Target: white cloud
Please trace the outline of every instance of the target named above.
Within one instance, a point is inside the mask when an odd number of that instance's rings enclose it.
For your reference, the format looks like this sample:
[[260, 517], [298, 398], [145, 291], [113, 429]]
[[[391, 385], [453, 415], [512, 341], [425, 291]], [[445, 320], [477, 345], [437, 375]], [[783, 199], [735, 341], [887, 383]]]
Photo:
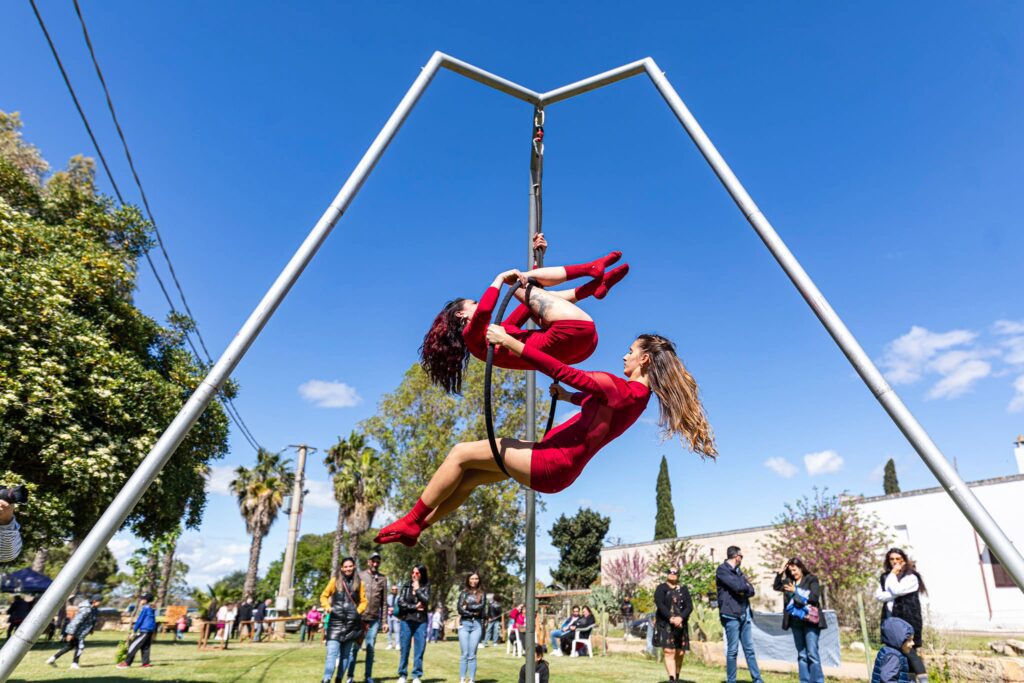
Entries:
[[[940, 372], [944, 377], [928, 391], [927, 397], [931, 399], [942, 398], [953, 398], [961, 395], [968, 391], [975, 382], [991, 374], [992, 367], [990, 363], [978, 359], [956, 358], [949, 361]], [[947, 353], [947, 356], [957, 355], [964, 352]]]
[[955, 330], [943, 333], [936, 333], [919, 326], [912, 326], [911, 331], [889, 343], [880, 362], [886, 370], [885, 374], [888, 380], [895, 384], [905, 384], [915, 382], [921, 378], [929, 362], [941, 351], [973, 342], [978, 333], [967, 330]]
[[310, 507], [322, 509], [329, 509], [333, 510], [337, 508], [337, 503], [335, 499], [331, 482], [321, 480], [305, 479], [305, 487], [307, 492], [304, 498], [304, 505]]
[[771, 470], [783, 478], [791, 478], [797, 474], [798, 468], [787, 460], [781, 457], [772, 457], [764, 462], [764, 466]]
[[211, 466], [207, 481], [207, 491], [214, 494], [227, 495], [233, 495], [230, 489], [230, 483], [235, 477], [235, 468], [231, 466]]
[[299, 386], [298, 391], [303, 398], [320, 408], [347, 408], [359, 405], [362, 401], [355, 388], [341, 382], [333, 382], [313, 379]]
[[1007, 409], [1011, 412], [1024, 412], [1024, 375], [1020, 375], [1015, 381], [1013, 385], [1015, 390], [1015, 394], [1010, 403]]
[[993, 326], [993, 330], [996, 334], [1007, 335], [1024, 335], [1024, 321], [997, 320]]
[[119, 568], [123, 570], [127, 568], [126, 563], [138, 546], [131, 538], [118, 534], [108, 542], [107, 547], [115, 557]]
[[819, 452], [806, 454], [804, 457], [804, 462], [808, 476], [814, 476], [837, 472], [842, 468], [844, 462], [842, 457], [832, 449]]
[[187, 583], [192, 586], [203, 587], [213, 583], [229, 573], [247, 568], [249, 549], [249, 543], [216, 542], [213, 547], [207, 547], [205, 537], [194, 533], [186, 533], [178, 543], [177, 556], [190, 567], [186, 579]]

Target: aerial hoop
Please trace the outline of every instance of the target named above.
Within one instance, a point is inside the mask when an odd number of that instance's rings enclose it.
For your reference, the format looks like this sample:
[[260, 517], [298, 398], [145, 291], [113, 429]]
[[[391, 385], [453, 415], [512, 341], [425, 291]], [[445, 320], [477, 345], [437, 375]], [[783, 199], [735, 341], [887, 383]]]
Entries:
[[[484, 387], [484, 406], [486, 430], [492, 456], [501, 471], [508, 477], [512, 478], [505, 466], [503, 457], [497, 444], [495, 435], [492, 404], [492, 380], [495, 345], [489, 343], [485, 368]], [[509, 290], [503, 299], [497, 311], [494, 319], [503, 320], [508, 305], [516, 292], [522, 285], [518, 281]], [[552, 397], [545, 434], [552, 428], [556, 411], [557, 398]], [[524, 303], [528, 304], [530, 292], [536, 284], [531, 280], [526, 288], [526, 294]]]

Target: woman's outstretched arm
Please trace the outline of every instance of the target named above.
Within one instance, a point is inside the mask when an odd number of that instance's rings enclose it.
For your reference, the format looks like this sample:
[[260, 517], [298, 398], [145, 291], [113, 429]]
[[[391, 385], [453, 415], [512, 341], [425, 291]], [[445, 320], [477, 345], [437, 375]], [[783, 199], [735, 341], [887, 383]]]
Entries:
[[586, 393], [609, 399], [608, 388], [596, 380], [593, 375], [564, 364], [553, 357], [536, 349], [527, 347], [524, 343], [508, 335], [502, 327], [496, 325], [492, 325], [488, 328], [487, 337], [488, 342], [500, 344], [505, 348], [524, 359], [537, 369], [555, 380], [572, 386]]

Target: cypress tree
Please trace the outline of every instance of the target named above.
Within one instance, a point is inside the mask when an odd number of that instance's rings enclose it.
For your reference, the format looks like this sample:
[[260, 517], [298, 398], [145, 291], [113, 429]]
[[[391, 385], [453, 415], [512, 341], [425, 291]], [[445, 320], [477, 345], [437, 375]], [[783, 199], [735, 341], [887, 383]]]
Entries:
[[884, 493], [887, 495], [901, 492], [897, 478], [894, 460], [891, 457], [887, 462], [884, 469]]
[[654, 540], [669, 538], [675, 538], [677, 534], [675, 522], [675, 514], [672, 501], [671, 490], [667, 461], [663, 454], [657, 479], [656, 490], [656, 505], [657, 509], [654, 536]]

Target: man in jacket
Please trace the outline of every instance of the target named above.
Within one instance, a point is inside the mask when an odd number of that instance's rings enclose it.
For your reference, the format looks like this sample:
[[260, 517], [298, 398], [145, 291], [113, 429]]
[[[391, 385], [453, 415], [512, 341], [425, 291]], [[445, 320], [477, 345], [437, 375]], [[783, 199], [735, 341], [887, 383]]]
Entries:
[[487, 618], [482, 643], [483, 647], [488, 647], [490, 643], [495, 645], [499, 642], [500, 636], [501, 619], [503, 611], [498, 596], [494, 595], [489, 597], [486, 616]]
[[[379, 631], [388, 632], [387, 615], [387, 577], [380, 573], [381, 555], [373, 551], [368, 560], [368, 568], [359, 573], [360, 580], [366, 596], [367, 606], [361, 615], [365, 633], [363, 641], [366, 649], [365, 662], [365, 680], [369, 683], [373, 683], [372, 673], [375, 651], [375, 641]], [[354, 683], [358, 649], [358, 642], [351, 656], [351, 663], [348, 669], [347, 683]]]
[[91, 632], [95, 626], [98, 616], [98, 608], [102, 598], [99, 594], [95, 594], [87, 601], [80, 603], [74, 616], [64, 628], [64, 642], [59, 650], [52, 656], [46, 660], [47, 664], [54, 666], [57, 659], [70, 650], [76, 649], [70, 669], [79, 669], [79, 660], [84, 650], [85, 639]]
[[387, 626], [386, 632], [387, 636], [387, 649], [399, 649], [399, 639], [400, 623], [397, 615], [398, 599], [398, 587], [397, 583], [391, 583], [389, 593], [386, 598], [386, 604]]
[[247, 597], [239, 607], [236, 617], [237, 633], [240, 640], [244, 637], [243, 633], [251, 638], [253, 634], [253, 622], [252, 624], [254, 610], [252, 597]]
[[261, 640], [265, 626], [264, 622], [266, 618], [268, 610], [273, 601], [269, 598], [262, 602], [258, 602], [253, 610], [254, 631], [253, 636], [253, 641], [258, 642]]
[[725, 631], [727, 642], [727, 683], [735, 683], [737, 679], [737, 657], [739, 645], [742, 644], [747, 665], [754, 683], [763, 683], [757, 662], [752, 639], [752, 614], [749, 603], [749, 598], [755, 595], [755, 590], [740, 569], [743, 558], [741, 549], [735, 545], [727, 548], [727, 560], [720, 565], [716, 572], [716, 582], [720, 620]]
[[580, 608], [577, 606], [572, 606], [571, 613], [562, 623], [559, 628], [552, 631], [550, 636], [552, 653], [556, 656], [563, 656], [559, 643], [562, 636], [569, 632], [571, 627], [580, 619]]
[[153, 636], [156, 629], [155, 613], [150, 604], [153, 595], [146, 594], [140, 597], [140, 606], [133, 627], [134, 635], [128, 647], [126, 660], [118, 664], [118, 668], [130, 668], [136, 654], [141, 651], [142, 659], [142, 668], [151, 667], [150, 660], [150, 649]]

